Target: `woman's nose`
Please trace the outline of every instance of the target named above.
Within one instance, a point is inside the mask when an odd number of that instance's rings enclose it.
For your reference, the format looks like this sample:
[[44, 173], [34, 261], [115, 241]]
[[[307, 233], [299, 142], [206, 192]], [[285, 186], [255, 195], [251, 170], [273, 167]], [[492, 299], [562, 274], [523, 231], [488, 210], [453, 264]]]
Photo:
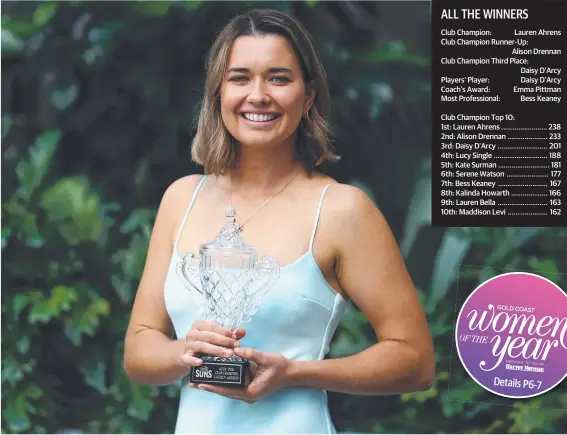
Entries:
[[269, 95], [266, 91], [265, 84], [260, 81], [255, 81], [257, 82], [253, 83], [250, 89], [250, 93], [248, 95], [248, 102], [255, 104], [264, 104], [269, 103], [271, 99]]

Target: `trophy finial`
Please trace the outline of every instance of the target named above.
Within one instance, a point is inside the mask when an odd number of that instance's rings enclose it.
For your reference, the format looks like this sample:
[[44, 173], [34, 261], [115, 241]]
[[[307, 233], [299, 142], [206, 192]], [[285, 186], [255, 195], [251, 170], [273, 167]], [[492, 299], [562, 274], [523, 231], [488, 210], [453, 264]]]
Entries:
[[230, 223], [235, 223], [236, 221], [236, 211], [233, 206], [231, 201], [231, 203], [229, 203], [229, 205], [227, 210], [225, 214], [225, 222]]
[[224, 228], [231, 229], [234, 227], [234, 231], [241, 232], [242, 230], [242, 225], [237, 224], [236, 221], [236, 211], [233, 206], [231, 201], [230, 203], [227, 210], [225, 214], [225, 223]]
[[220, 232], [217, 237], [212, 243], [217, 246], [222, 245], [229, 245], [235, 247], [248, 247], [246, 243], [240, 238], [240, 233], [243, 227], [236, 222], [236, 212], [231, 201], [225, 214], [225, 222]]

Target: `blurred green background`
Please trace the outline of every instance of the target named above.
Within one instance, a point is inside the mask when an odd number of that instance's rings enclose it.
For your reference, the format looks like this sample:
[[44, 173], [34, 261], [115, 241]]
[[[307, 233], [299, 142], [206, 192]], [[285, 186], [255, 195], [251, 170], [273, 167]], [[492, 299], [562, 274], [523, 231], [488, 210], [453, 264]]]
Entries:
[[[567, 289], [567, 235], [566, 228], [474, 228], [446, 229], [430, 227], [430, 6], [428, 2], [88, 2], [2, 2], [2, 433], [74, 431], [108, 433], [167, 433], [173, 431], [180, 384], [160, 388], [130, 384], [122, 368], [123, 339], [158, 203], [166, 187], [178, 177], [200, 171], [188, 158], [194, 119], [203, 85], [204, 55], [221, 27], [237, 12], [264, 5], [294, 13], [315, 37], [329, 76], [335, 144], [343, 159], [328, 172], [339, 181], [363, 187], [383, 212], [395, 233], [426, 310], [435, 344], [438, 365], [435, 385], [428, 391], [398, 396], [370, 397], [329, 393], [332, 418], [340, 432], [435, 433], [560, 433], [567, 429], [567, 395], [565, 382], [540, 397], [502, 404], [467, 377], [453, 349], [457, 276], [462, 297], [484, 279], [502, 271], [520, 270], [539, 273]], [[352, 354], [376, 341], [367, 320], [353, 306], [345, 315], [332, 344], [331, 357]], [[478, 267], [460, 269], [462, 263]]]

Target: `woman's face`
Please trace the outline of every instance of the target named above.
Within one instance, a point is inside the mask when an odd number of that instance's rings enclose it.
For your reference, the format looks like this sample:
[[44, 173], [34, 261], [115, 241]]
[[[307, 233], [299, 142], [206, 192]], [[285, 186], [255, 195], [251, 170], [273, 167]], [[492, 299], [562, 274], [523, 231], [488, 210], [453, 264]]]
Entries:
[[274, 35], [264, 36], [241, 36], [234, 41], [229, 55], [227, 74], [221, 87], [221, 113], [225, 126], [234, 138], [244, 146], [256, 147], [277, 146], [289, 140], [294, 140], [294, 135], [302, 116], [311, 106], [312, 98], [307, 98], [306, 90], [298, 60], [293, 50], [285, 38]]

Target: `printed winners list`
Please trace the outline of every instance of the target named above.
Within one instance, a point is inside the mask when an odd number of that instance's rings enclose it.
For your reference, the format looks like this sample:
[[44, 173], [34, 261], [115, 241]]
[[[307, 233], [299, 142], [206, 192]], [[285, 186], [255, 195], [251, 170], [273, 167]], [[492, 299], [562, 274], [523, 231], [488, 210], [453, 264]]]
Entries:
[[432, 134], [432, 206], [434, 226], [565, 226], [567, 220], [562, 200], [565, 183], [562, 132], [566, 109], [563, 97], [563, 65], [565, 61], [564, 49], [567, 45], [567, 21], [562, 21], [567, 12], [567, 2], [534, 1], [517, 3], [517, 8], [497, 8], [500, 2], [433, 0], [432, 66]]

